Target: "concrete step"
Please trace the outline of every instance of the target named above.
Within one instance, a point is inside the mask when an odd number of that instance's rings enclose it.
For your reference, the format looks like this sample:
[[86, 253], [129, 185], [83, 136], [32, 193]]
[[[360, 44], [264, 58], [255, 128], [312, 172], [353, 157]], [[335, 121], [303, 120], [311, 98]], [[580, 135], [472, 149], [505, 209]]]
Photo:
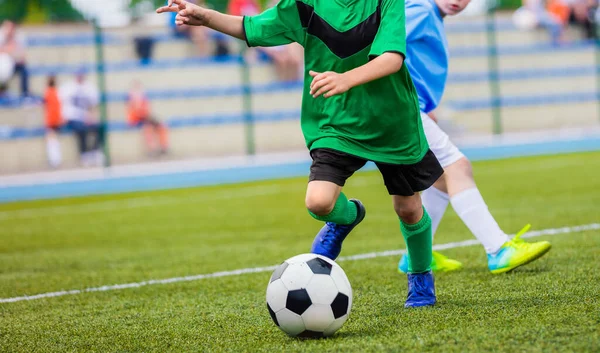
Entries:
[[[239, 115], [243, 110], [243, 96], [239, 94], [212, 97], [202, 96], [187, 98], [170, 97], [166, 99], [153, 99], [152, 104], [153, 114], [160, 119], [200, 117], [210, 118], [219, 115]], [[570, 94], [578, 92], [593, 92], [597, 89], [595, 76], [576, 76], [572, 77], [553, 77], [536, 79], [514, 80], [500, 80], [500, 91], [503, 97], [531, 97], [558, 94]], [[257, 112], [295, 111], [301, 109], [301, 89], [292, 89], [270, 92], [256, 93], [252, 95], [252, 109]], [[490, 97], [490, 86], [487, 80], [477, 82], [449, 83], [442, 104], [452, 104], [470, 102], [471, 105]], [[43, 110], [41, 106], [29, 106], [22, 108], [2, 109], [2, 125], [20, 127], [37, 127], [43, 125]], [[110, 121], [125, 121], [127, 116], [127, 109], [125, 101], [111, 101], [107, 106], [108, 117]]]
[[[243, 155], [246, 149], [245, 126], [241, 124], [234, 125], [194, 127], [183, 129], [177, 129], [170, 131], [171, 148], [169, 154], [163, 159], [179, 159], [233, 155]], [[6, 174], [47, 169], [45, 146], [45, 138], [37, 138], [0, 141], [0, 149], [3, 161], [0, 165], [0, 174]], [[255, 147], [257, 153], [276, 151], [297, 150], [306, 146], [297, 120], [289, 121], [258, 123], [254, 125]], [[121, 164], [153, 160], [145, 151], [141, 131], [128, 131], [108, 134], [112, 164]], [[78, 166], [79, 162], [75, 138], [70, 135], [60, 135], [60, 142], [63, 155], [63, 163], [62, 168], [73, 168]]]
[[[534, 69], [552, 68], [570, 66], [593, 66], [595, 62], [594, 52], [593, 47], [581, 50], [567, 51], [545, 52], [515, 55], [502, 55], [498, 56], [498, 60], [499, 70]], [[463, 73], [487, 71], [489, 63], [487, 56], [474, 56], [470, 57], [451, 57], [449, 66], [451, 73]]]
[[[180, 89], [186, 87], [230, 87], [242, 84], [242, 74], [240, 65], [226, 64], [207, 65], [178, 68], [156, 69], [152, 68], [137, 70], [110, 72], [106, 74], [106, 88], [108, 92], [127, 92], [133, 81], [138, 79], [148, 89], [153, 90], [175, 88]], [[253, 84], [264, 84], [273, 82], [276, 78], [273, 66], [268, 64], [252, 66], [250, 79]], [[47, 77], [39, 76], [31, 76], [31, 91], [40, 93], [45, 90]], [[68, 74], [62, 74], [57, 76], [59, 84], [72, 80], [74, 75]], [[96, 86], [96, 75], [92, 73], [87, 78]], [[15, 78], [12, 85], [13, 92], [19, 88]]]
[[[239, 95], [232, 96], [210, 97], [205, 98], [158, 100], [152, 102], [152, 110], [157, 119], [167, 119], [175, 117], [203, 117], [210, 118], [216, 115], [239, 115], [243, 110], [243, 97]], [[268, 93], [257, 93], [252, 96], [252, 107], [254, 111], [261, 112], [301, 110], [301, 92], [297, 90]], [[38, 127], [43, 125], [44, 114], [42, 106], [37, 105], [24, 108], [1, 109], [2, 117], [1, 125], [16, 127]], [[127, 108], [125, 102], [112, 102], [107, 105], [107, 114], [109, 121], [126, 121], [127, 115]]]
[[[545, 105], [541, 106], [509, 107], [502, 108], [501, 115], [502, 126], [504, 132], [521, 132], [546, 129], [568, 128], [575, 127], [597, 127], [600, 123], [598, 119], [598, 103], [594, 102], [586, 102], [582, 103], [569, 103]], [[493, 129], [493, 122], [492, 111], [488, 109], [475, 110], [450, 113], [450, 121], [461, 130], [473, 133], [490, 133]]]
[[[535, 107], [521, 107], [503, 108], [502, 113], [502, 125], [505, 132], [521, 132], [555, 128], [586, 127], [598, 127], [600, 123], [597, 117], [597, 104], [592, 102], [577, 104], [558, 104]], [[231, 124], [229, 125], [190, 127], [183, 129], [174, 129], [170, 130], [171, 152], [167, 159], [182, 159], [194, 157], [237, 155], [244, 153], [246, 144], [245, 136], [245, 128], [243, 124]], [[45, 145], [44, 138], [29, 138], [31, 139], [0, 140], [0, 149], [3, 161], [0, 165], [0, 174], [20, 172], [46, 169]], [[293, 150], [303, 148], [304, 142], [297, 119], [277, 122], [264, 122], [255, 124], [254, 135], [257, 152]], [[141, 130], [115, 132], [109, 134], [109, 143], [111, 147], [111, 156], [115, 164], [120, 164], [150, 160], [143, 148]], [[464, 132], [479, 132], [489, 134], [492, 128], [492, 118], [489, 110], [475, 110], [452, 114], [450, 121]], [[78, 163], [75, 141], [72, 135], [60, 135], [65, 160], [64, 167], [75, 167]]]
[[[575, 77], [552, 77], [544, 79], [518, 80], [512, 80], [500, 81], [500, 92], [502, 96], [525, 96], [560, 93], [585, 92], [593, 92], [596, 88], [596, 79], [593, 75], [588, 77], [582, 76]], [[448, 85], [443, 100], [450, 101], [476, 99], [483, 99], [491, 96], [489, 81], [482, 81], [478, 82], [468, 82]]]
[[[66, 33], [57, 32], [56, 37], [52, 38], [53, 29], [49, 28], [50, 32], [43, 35], [40, 40], [36, 40], [39, 36], [32, 35], [32, 40], [34, 44], [29, 47], [27, 52], [29, 64], [34, 65], [67, 64], [75, 65], [92, 62], [96, 59], [96, 50], [94, 42], [92, 28], [82, 27], [79, 34], [84, 35], [84, 40], [77, 40], [72, 33]], [[153, 46], [153, 59], [159, 59], [185, 57], [193, 57], [198, 55], [197, 49], [189, 40], [169, 38], [169, 30], [151, 27], [143, 34], [139, 29], [135, 32], [120, 32], [116, 30], [106, 32], [107, 41], [104, 47], [104, 56], [107, 61], [135, 60], [134, 41], [138, 35], [152, 36], [158, 39]], [[525, 46], [549, 42], [549, 35], [543, 30], [521, 31], [510, 30], [497, 32], [496, 41], [499, 46], [512, 46], [516, 45]], [[479, 30], [460, 32], [448, 31], [448, 42], [451, 48], [462, 47], [482, 47], [488, 45], [487, 33], [483, 30]], [[229, 46], [232, 53], [237, 53], [245, 46], [243, 42], [236, 40], [229, 40]], [[578, 30], [568, 29], [566, 37], [574, 42], [582, 37]], [[213, 52], [214, 46], [213, 40], [208, 42], [209, 52]]]

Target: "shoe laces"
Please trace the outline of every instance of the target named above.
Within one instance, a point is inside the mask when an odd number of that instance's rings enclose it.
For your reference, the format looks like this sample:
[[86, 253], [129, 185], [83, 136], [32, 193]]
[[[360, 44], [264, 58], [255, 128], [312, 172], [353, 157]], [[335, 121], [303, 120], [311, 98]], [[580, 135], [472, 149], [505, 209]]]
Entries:
[[527, 224], [509, 241], [510, 245], [517, 248], [521, 248], [526, 246], [530, 245], [524, 241], [521, 237], [523, 235], [527, 232], [528, 232], [531, 227], [531, 224]]
[[325, 223], [327, 224], [328, 230], [323, 238], [322, 237], [321, 243], [325, 245], [329, 245], [333, 243], [334, 243], [344, 230], [343, 226], [335, 223], [329, 222]]
[[415, 275], [414, 274], [412, 282], [411, 280], [412, 288], [418, 293], [423, 293], [427, 291], [426, 275]]

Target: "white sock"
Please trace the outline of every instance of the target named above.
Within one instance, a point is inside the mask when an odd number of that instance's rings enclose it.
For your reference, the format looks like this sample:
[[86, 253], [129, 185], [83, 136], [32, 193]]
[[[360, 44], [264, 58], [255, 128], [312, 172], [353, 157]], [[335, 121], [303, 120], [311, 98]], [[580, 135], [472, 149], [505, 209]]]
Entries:
[[432, 186], [421, 193], [422, 202], [424, 207], [431, 218], [432, 236], [434, 236], [443, 216], [450, 201], [449, 195], [446, 193]]
[[49, 136], [47, 139], [47, 155], [50, 166], [55, 168], [61, 165], [62, 159], [59, 139], [53, 136]]
[[478, 189], [475, 187], [463, 191], [452, 197], [450, 201], [455, 211], [468, 228], [481, 243], [488, 254], [493, 254], [497, 253], [503, 244], [509, 240], [508, 236], [502, 231], [490, 212]]

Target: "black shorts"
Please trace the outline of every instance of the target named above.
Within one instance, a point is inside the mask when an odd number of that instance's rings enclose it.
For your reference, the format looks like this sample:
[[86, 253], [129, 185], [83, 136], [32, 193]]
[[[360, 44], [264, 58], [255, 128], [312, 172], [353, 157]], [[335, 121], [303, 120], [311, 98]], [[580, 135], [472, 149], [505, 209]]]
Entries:
[[[422, 160], [414, 164], [390, 164], [375, 162], [382, 176], [387, 189], [390, 195], [411, 196], [430, 187], [443, 173], [443, 169], [432, 151], [428, 150]], [[364, 166], [368, 160], [352, 155], [332, 149], [319, 148], [310, 151], [310, 155], [313, 160], [310, 170], [309, 181], [319, 180], [332, 182], [343, 187], [347, 179], [355, 172]]]

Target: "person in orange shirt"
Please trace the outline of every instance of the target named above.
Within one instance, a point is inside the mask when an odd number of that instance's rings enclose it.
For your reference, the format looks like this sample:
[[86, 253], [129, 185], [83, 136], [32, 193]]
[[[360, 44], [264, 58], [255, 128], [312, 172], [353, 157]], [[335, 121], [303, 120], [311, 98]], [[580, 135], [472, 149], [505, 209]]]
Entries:
[[166, 126], [151, 115], [150, 108], [150, 104], [141, 84], [139, 81], [135, 80], [129, 93], [128, 104], [128, 122], [130, 126], [135, 126], [142, 127], [147, 151], [151, 154], [163, 154], [167, 152], [168, 148], [168, 134]]
[[58, 132], [64, 123], [61, 112], [61, 104], [56, 86], [56, 80], [55, 76], [48, 76], [47, 87], [44, 96], [45, 119], [46, 135], [46, 142], [47, 156], [49, 163], [52, 168], [56, 168], [60, 166], [62, 159], [60, 144], [58, 137]]

